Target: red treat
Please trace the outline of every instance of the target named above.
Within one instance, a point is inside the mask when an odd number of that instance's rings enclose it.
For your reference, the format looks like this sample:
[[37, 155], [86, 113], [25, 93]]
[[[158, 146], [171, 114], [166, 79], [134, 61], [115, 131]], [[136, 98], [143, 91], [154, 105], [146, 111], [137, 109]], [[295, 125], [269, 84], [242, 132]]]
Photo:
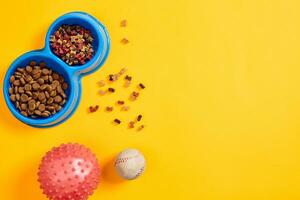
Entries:
[[99, 182], [100, 175], [100, 171], [97, 159], [93, 153], [89, 149], [82, 145], [69, 143], [70, 144], [63, 144], [58, 147], [55, 147], [44, 156], [41, 163], [39, 167], [38, 176], [38, 181], [39, 181], [44, 194], [51, 200], [86, 200], [93, 192], [96, 189]]

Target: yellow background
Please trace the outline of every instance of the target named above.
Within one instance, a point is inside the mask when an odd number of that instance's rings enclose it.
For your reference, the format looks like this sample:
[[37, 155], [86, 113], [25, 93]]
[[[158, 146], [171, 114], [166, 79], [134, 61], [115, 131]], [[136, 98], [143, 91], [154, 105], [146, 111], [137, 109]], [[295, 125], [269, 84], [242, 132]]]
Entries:
[[[0, 10], [0, 49], [1, 83], [8, 67], [13, 60], [24, 52], [43, 47], [45, 34], [51, 22], [64, 13], [77, 10], [89, 12], [105, 24], [110, 33], [112, 46], [108, 60], [99, 71], [83, 79], [83, 89], [82, 100], [76, 114], [65, 123], [56, 127], [47, 129], [37, 129], [29, 127], [16, 120], [9, 112], [1, 94], [0, 137], [0, 200], [46, 200], [39, 188], [36, 174], [39, 161], [46, 151], [61, 143], [72, 142], [79, 142], [91, 148], [97, 156], [103, 169], [100, 187], [90, 199], [94, 200], [109, 199], [156, 199], [251, 200], [255, 199], [268, 200], [293, 200], [300, 199], [300, 142], [300, 96], [299, 92], [300, 80], [300, 36], [300, 2], [296, 0], [153, 0], [71, 0], [19, 0], [17, 1], [3, 1]], [[121, 89], [121, 80], [113, 86], [117, 89], [117, 94], [101, 97], [97, 94], [98, 87], [96, 82], [110, 73], [114, 73], [124, 66], [128, 67], [128, 73], [133, 76], [134, 83], [143, 82], [147, 88], [143, 91], [139, 100], [130, 104], [131, 109], [127, 114], [116, 111], [109, 113], [103, 112], [103, 107], [126, 97], [135, 88]], [[113, 174], [112, 159], [118, 152], [127, 147], [139, 148], [144, 154], [147, 160], [147, 168], [145, 174], [135, 181], [129, 182], [122, 181]], [[143, 114], [146, 127], [142, 132], [128, 130], [124, 124], [115, 128], [110, 122], [116, 117], [124, 121], [132, 119], [139, 113]], [[87, 113], [88, 106], [98, 104], [102, 107], [99, 112], [92, 114]], [[128, 19], [128, 27], [120, 29], [119, 24], [122, 19]], [[123, 45], [119, 42], [124, 36], [130, 40], [129, 45]]]

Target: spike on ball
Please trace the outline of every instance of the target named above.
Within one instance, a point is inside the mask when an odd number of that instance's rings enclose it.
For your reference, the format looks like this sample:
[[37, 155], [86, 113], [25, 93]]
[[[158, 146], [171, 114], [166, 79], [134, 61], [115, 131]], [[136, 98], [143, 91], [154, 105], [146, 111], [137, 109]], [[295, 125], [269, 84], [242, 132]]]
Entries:
[[97, 159], [93, 153], [89, 149], [82, 145], [69, 143], [70, 144], [63, 144], [58, 147], [54, 147], [51, 151], [47, 152], [45, 156], [43, 157], [39, 167], [38, 176], [38, 181], [40, 182], [40, 186], [44, 193], [49, 199], [54, 200], [86, 200], [93, 192], [96, 189], [99, 182], [100, 175], [100, 171]]

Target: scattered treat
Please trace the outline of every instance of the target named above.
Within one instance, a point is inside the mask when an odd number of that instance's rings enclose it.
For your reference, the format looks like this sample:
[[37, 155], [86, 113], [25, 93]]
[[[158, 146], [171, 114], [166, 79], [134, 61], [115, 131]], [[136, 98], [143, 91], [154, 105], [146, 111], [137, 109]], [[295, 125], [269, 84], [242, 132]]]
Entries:
[[132, 80], [132, 77], [128, 75], [126, 75], [125, 78], [125, 80], [130, 81]]
[[143, 125], [142, 125], [138, 127], [137, 131], [139, 131], [143, 130], [145, 126]]
[[123, 106], [121, 109], [121, 111], [128, 111], [130, 107], [128, 106]]
[[120, 76], [124, 74], [127, 70], [126, 68], [122, 68], [118, 74], [120, 75]]
[[134, 128], [135, 122], [134, 121], [130, 121], [128, 127], [130, 128]]
[[134, 101], [138, 98], [139, 94], [138, 92], [133, 91], [130, 96], [130, 100], [133, 101]]
[[91, 106], [89, 108], [89, 112], [92, 113], [96, 112], [99, 108], [99, 106], [97, 105], [93, 107], [94, 106]]
[[98, 83], [99, 86], [101, 87], [105, 86], [105, 84], [104, 80], [100, 80]]
[[138, 85], [140, 89], [145, 89], [145, 87], [142, 83], [138, 83], [140, 84]]
[[127, 149], [123, 151], [117, 156], [117, 157], [115, 161], [115, 167], [118, 174], [123, 178], [128, 180], [132, 180], [137, 178], [138, 177], [144, 172], [146, 164], [145, 158], [144, 157], [138, 150], [134, 149]]
[[46, 65], [43, 61], [38, 67], [35, 62], [31, 61], [28, 66], [22, 68], [18, 68], [10, 78], [10, 83], [11, 85], [9, 89], [10, 99], [15, 105], [22, 115], [33, 118], [43, 117], [44, 118], [48, 117], [56, 113], [61, 110], [63, 105], [67, 102], [67, 96], [65, 93], [68, 87], [68, 83], [64, 82], [64, 77], [54, 71], [50, 68], [46, 67]]
[[117, 80], [115, 75], [114, 74], [110, 74], [108, 77], [108, 80], [112, 82], [116, 80]]
[[126, 103], [124, 101], [120, 101], [120, 100], [115, 103], [118, 105], [124, 105]]
[[129, 43], [129, 40], [125, 38], [124, 37], [121, 41], [122, 45], [123, 43], [124, 45]]
[[127, 88], [131, 85], [131, 81], [129, 81], [125, 80], [124, 87]]
[[106, 91], [102, 90], [99, 90], [98, 93], [103, 96], [105, 93], [106, 95]]
[[115, 91], [115, 89], [110, 87], [109, 89], [108, 87], [108, 91], [112, 93], [116, 92]]
[[131, 84], [132, 77], [128, 75], [126, 75], [124, 79], [125, 79], [124, 87], [126, 88], [130, 86]]
[[126, 27], [127, 25], [127, 20], [122, 20], [120, 23], [121, 28], [122, 27]]
[[141, 113], [140, 115], [137, 116], [137, 121], [141, 121], [142, 117]]
[[113, 111], [113, 107], [111, 106], [107, 106], [106, 109], [107, 112], [109, 112]]
[[93, 43], [94, 39], [90, 31], [80, 26], [76, 25], [61, 25], [50, 37], [50, 46], [53, 53], [59, 57], [69, 65], [80, 65], [84, 64], [92, 58], [94, 54], [94, 50]]
[[121, 124], [121, 121], [118, 119], [114, 119], [114, 123], [119, 124]]

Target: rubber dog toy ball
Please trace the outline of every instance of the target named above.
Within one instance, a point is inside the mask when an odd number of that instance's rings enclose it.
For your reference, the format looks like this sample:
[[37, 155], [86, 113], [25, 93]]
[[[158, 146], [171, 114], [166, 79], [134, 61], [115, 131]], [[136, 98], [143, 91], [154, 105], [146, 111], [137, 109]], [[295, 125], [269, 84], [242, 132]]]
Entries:
[[86, 200], [93, 192], [96, 189], [99, 182], [100, 175], [100, 171], [97, 159], [93, 153], [89, 149], [82, 145], [69, 143], [70, 144], [63, 144], [58, 147], [54, 147], [51, 151], [47, 152], [45, 156], [43, 157], [39, 167], [38, 176], [38, 181], [40, 182], [40, 186], [44, 193], [49, 199], [54, 200]]

